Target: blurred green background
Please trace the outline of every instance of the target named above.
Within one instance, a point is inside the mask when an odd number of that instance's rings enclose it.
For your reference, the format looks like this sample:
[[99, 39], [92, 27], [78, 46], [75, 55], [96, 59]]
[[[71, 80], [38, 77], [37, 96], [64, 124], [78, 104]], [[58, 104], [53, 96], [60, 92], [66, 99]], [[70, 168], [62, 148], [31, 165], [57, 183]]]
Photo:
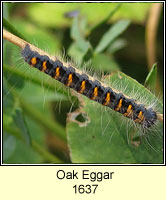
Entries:
[[[9, 31], [16, 33], [12, 28], [12, 25], [17, 30], [19, 36], [23, 35], [26, 40], [53, 55], [59, 55], [66, 60], [73, 60], [75, 66], [81, 69], [85, 68], [93, 74], [98, 73], [111, 74], [112, 72], [121, 71], [139, 82], [143, 85], [149, 71], [147, 61], [145, 31], [146, 33], [146, 24], [149, 16], [150, 10], [154, 3], [3, 3], [3, 16], [9, 23]], [[4, 119], [3, 154], [3, 163], [68, 163], [72, 162], [72, 144], [68, 145], [69, 139], [66, 138], [66, 121], [67, 113], [75, 110], [78, 106], [78, 99], [72, 96], [66, 88], [52, 80], [44, 74], [35, 71], [29, 68], [23, 61], [20, 56], [20, 49], [14, 45], [4, 40], [4, 103]], [[159, 90], [160, 95], [162, 95], [163, 76], [163, 12], [161, 8], [160, 18], [159, 16], [156, 40], [156, 58], [158, 70]], [[128, 156], [126, 159], [122, 158], [109, 160], [106, 155], [105, 161], [96, 158], [95, 162], [114, 163], [114, 160], [118, 163], [124, 163], [129, 162], [134, 163], [147, 162], [144, 160], [138, 159], [133, 159], [128, 146], [126, 146]], [[159, 161], [151, 158], [149, 162], [162, 163], [161, 152]], [[94, 159], [87, 160], [81, 159], [85, 162], [94, 162]], [[80, 121], [84, 120], [83, 116], [79, 116]], [[73, 162], [80, 162], [81, 158]], [[88, 150], [93, 152], [93, 149]]]

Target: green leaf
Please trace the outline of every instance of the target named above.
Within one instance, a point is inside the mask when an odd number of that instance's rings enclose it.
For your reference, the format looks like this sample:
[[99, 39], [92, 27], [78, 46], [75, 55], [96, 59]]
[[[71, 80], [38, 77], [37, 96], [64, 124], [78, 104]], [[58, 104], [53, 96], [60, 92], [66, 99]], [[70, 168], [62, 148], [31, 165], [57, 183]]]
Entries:
[[[87, 18], [88, 23], [92, 26], [92, 25], [97, 24], [104, 20], [110, 13], [119, 3], [82, 3], [78, 2], [80, 3], [64, 3], [66, 4], [58, 3], [30, 3], [24, 4], [24, 8], [26, 5], [27, 16], [31, 21], [33, 20], [38, 25], [44, 27], [48, 27], [55, 28], [70, 26], [71, 22], [71, 20], [70, 19], [65, 17], [65, 13], [71, 12], [74, 11], [80, 11], [81, 16], [86, 16]], [[137, 3], [128, 3], [124, 2], [118, 11], [109, 21], [110, 22], [121, 19], [130, 19], [134, 22], [142, 24], [146, 18], [148, 12], [150, 7], [151, 7], [152, 3], [141, 3], [143, 2]]]
[[107, 51], [109, 54], [113, 54], [118, 51], [125, 47], [126, 47], [127, 43], [127, 41], [126, 40], [121, 38], [122, 39], [118, 38], [120, 39], [117, 39], [111, 43], [110, 47], [108, 47]]
[[50, 130], [51, 133], [54, 134], [64, 140], [66, 140], [66, 137], [64, 127], [56, 121], [51, 119], [52, 118], [43, 117], [43, 115], [41, 111], [41, 108], [40, 110], [33, 106], [28, 104], [23, 98], [20, 98], [21, 105], [25, 113], [31, 117], [31, 118], [35, 120], [48, 130]]
[[77, 17], [73, 19], [73, 21], [70, 32], [70, 35], [73, 40], [78, 41], [81, 39], [81, 41], [84, 37], [84, 33], [82, 29], [81, 31], [82, 26], [81, 28], [81, 22], [82, 20], [78, 17]]
[[120, 8], [122, 4], [120, 3], [116, 4], [115, 6], [107, 16], [101, 21], [90, 29], [90, 32], [94, 32], [99, 30], [99, 29], [103, 27], [103, 25], [105, 25], [117, 11], [118, 9], [119, 11], [119, 7]]
[[[28, 103], [32, 104], [36, 103], [35, 104], [39, 105], [40, 104], [43, 108], [43, 102], [44, 104], [54, 101], [67, 101], [68, 99], [68, 97], [62, 93], [59, 92], [54, 90], [54, 91], [49, 89], [49, 87], [46, 87], [46, 86], [42, 88], [42, 86], [37, 84], [32, 83], [27, 81], [24, 85], [24, 89], [20, 90], [18, 90], [20, 99], [21, 98], [25, 98]], [[39, 109], [41, 109], [40, 107]]]
[[3, 19], [3, 23], [4, 29], [5, 27], [8, 31], [21, 38], [24, 40], [29, 41], [18, 31], [17, 30], [13, 25], [11, 25], [4, 17]]
[[87, 54], [89, 52], [90, 55], [92, 55], [92, 51], [90, 43], [88, 41], [80, 40], [71, 44], [69, 49], [68, 51], [68, 55], [70, 55], [75, 61], [78, 65], [79, 66], [81, 66], [82, 62], [83, 62], [84, 58]]
[[3, 134], [3, 162], [7, 160], [14, 152], [16, 147], [16, 138], [12, 135], [11, 135], [4, 131]]
[[[7, 115], [11, 113], [12, 113], [12, 112], [14, 109], [15, 100], [11, 92], [10, 92], [8, 84], [4, 76], [3, 78], [3, 106], [4, 110], [3, 114], [7, 114]], [[7, 119], [6, 121], [8, 121]]]
[[71, 37], [75, 42], [73, 42], [70, 46], [69, 51], [68, 49], [68, 54], [79, 64], [77, 65], [81, 65], [83, 61], [85, 61], [91, 58], [92, 54], [92, 48], [90, 42], [85, 40], [84, 36], [85, 30], [85, 26], [86, 25], [82, 26], [82, 22], [83, 20], [78, 17], [77, 17], [75, 18], [74, 18], [72, 26], [70, 33]]
[[111, 42], [113, 42], [120, 34], [126, 30], [130, 23], [130, 21], [128, 20], [121, 20], [119, 21], [113, 25], [111, 27], [108, 31], [104, 34], [99, 42], [99, 43], [95, 50], [95, 53], [99, 53], [105, 50]]
[[31, 143], [31, 138], [29, 132], [27, 128], [27, 126], [25, 122], [23, 114], [21, 108], [17, 107], [19, 108], [16, 108], [14, 118], [15, 124], [18, 129], [20, 129], [20, 131], [22, 135], [23, 140], [26, 144], [30, 145]]
[[[136, 126], [130, 126], [132, 120], [126, 118], [122, 115], [110, 109], [98, 104], [98, 103], [89, 101], [86, 97], [82, 97], [81, 100], [83, 106], [77, 112], [71, 113], [68, 117], [67, 130], [68, 140], [70, 151], [71, 159], [73, 163], [163, 163], [163, 158], [162, 147], [163, 143], [162, 136], [163, 130], [162, 132], [163, 127], [162, 123], [158, 122], [154, 126], [149, 132], [145, 134], [139, 125], [135, 127]], [[151, 102], [155, 101], [157, 105], [156, 107], [159, 108], [159, 112], [162, 112], [162, 103], [148, 90], [141, 85], [136, 81], [124, 74], [119, 72], [114, 74], [108, 78], [109, 82], [109, 85], [116, 82], [115, 89], [125, 88], [125, 94], [129, 96], [133, 95], [134, 92], [137, 92], [137, 102], [147, 101], [147, 105]], [[84, 118], [84, 122], [78, 121], [76, 117], [79, 114], [83, 114]], [[137, 136], [141, 136], [141, 138]]]
[[[24, 145], [26, 144], [14, 137], [15, 141], [16, 139], [15, 149], [13, 153], [12, 154], [11, 156], [6, 159], [4, 159], [4, 162], [8, 164], [30, 164], [28, 163], [34, 164], [43, 163], [44, 161], [43, 157], [36, 151], [31, 147], [33, 146]], [[6, 151], [3, 153], [8, 154], [9, 148], [7, 149], [3, 149]]]
[[96, 70], [100, 70], [105, 72], [109, 72], [110, 74], [110, 72], [120, 70], [118, 65], [114, 59], [109, 56], [105, 54], [100, 53], [95, 55], [94, 55], [92, 59], [92, 65], [95, 69]]
[[154, 91], [155, 91], [157, 79], [157, 63], [155, 63], [152, 67], [149, 73], [148, 74], [144, 84], [145, 87], [149, 88]]
[[[14, 18], [12, 21], [12, 22], [19, 31], [27, 38], [30, 43], [36, 45], [37, 47], [42, 49], [50, 54], [54, 55], [55, 53], [59, 54], [59, 51], [61, 47], [61, 35], [57, 35], [59, 34], [55, 32], [51, 32], [50, 29], [44, 29], [41, 27], [37, 26], [26, 19], [22, 18]], [[15, 63], [19, 62], [16, 59]], [[20, 54], [19, 55], [20, 57]]]
[[[4, 152], [5, 157], [4, 161], [7, 163], [43, 163], [44, 161], [52, 163], [59, 163], [64, 162], [60, 160], [60, 159], [49, 152], [41, 145], [40, 144], [35, 142], [35, 140], [32, 140], [32, 145], [30, 146], [25, 144], [19, 136], [22, 135], [19, 129], [8, 127], [5, 126], [5, 134], [10, 133], [11, 136], [9, 136], [8, 140], [5, 145]], [[12, 138], [13, 138], [16, 143], [16, 145], [13, 143]], [[9, 145], [12, 145], [10, 148]], [[39, 133], [41, 133], [40, 130]], [[11, 150], [15, 149], [14, 150], [14, 151]]]

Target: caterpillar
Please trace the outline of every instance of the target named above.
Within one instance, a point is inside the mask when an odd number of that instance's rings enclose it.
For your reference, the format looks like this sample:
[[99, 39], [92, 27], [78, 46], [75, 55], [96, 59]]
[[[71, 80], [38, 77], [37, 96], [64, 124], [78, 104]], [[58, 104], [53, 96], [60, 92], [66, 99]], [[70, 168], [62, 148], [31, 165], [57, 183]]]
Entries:
[[77, 92], [87, 97], [91, 100], [95, 101], [105, 106], [110, 108], [115, 111], [121, 113], [125, 117], [129, 118], [137, 124], [140, 124], [143, 129], [147, 129], [154, 125], [157, 119], [157, 114], [152, 108], [148, 108], [143, 104], [139, 103], [135, 100], [123, 94], [109, 86], [105, 85], [105, 84], [82, 72], [76, 69], [70, 65], [66, 65], [59, 60], [58, 59], [54, 60], [46, 55], [40, 55], [37, 51], [33, 51], [27, 43], [22, 50], [21, 54], [23, 58], [29, 65], [34, 67], [43, 72], [62, 83], [66, 86], [73, 89]]

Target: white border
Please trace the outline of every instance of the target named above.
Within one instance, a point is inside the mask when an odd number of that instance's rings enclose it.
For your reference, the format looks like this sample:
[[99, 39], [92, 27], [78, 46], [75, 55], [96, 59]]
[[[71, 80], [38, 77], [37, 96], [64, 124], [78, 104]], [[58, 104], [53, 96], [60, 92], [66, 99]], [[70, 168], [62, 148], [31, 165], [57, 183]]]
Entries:
[[[2, 120], [1, 121], [1, 161], [0, 165], [5, 166], [95, 166], [93, 165], [98, 166], [164, 166], [165, 164], [165, 1], [140, 1], [142, 2], [138, 1], [43, 1], [45, 2], [41, 1], [1, 1], [1, 66], [3, 66], [2, 60], [3, 56], [2, 54], [3, 52], [3, 25], [2, 21], [3, 17], [2, 15], [3, 7], [3, 3], [45, 3], [64, 3], [62, 2], [71, 3], [84, 3], [89, 2], [100, 3], [98, 2], [113, 3], [119, 2], [126, 3], [150, 3], [164, 3], [163, 10], [164, 8], [164, 67], [164, 88], [163, 86], [164, 92], [164, 98], [163, 96], [164, 102], [164, 110], [163, 114], [164, 118], [164, 136], [163, 134], [164, 140], [164, 147], [163, 151], [164, 157], [164, 163], [162, 164], [108, 164], [84, 164], [3, 164], [2, 161], [2, 155], [3, 151], [2, 146], [2, 139], [3, 127]], [[2, 68], [4, 67], [1, 67], [1, 120], [2, 118], [3, 120], [2, 110], [3, 92], [2, 84], [3, 80], [3, 72]]]

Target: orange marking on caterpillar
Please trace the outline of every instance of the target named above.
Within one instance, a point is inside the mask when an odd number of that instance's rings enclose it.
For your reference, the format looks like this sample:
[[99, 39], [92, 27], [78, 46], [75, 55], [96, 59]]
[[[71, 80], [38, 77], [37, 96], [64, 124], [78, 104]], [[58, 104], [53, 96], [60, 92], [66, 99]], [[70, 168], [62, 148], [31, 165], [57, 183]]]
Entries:
[[66, 85], [66, 86], [70, 86], [70, 84], [71, 84], [73, 80], [71, 79], [73, 79], [73, 75], [71, 74], [69, 74], [68, 81]]
[[37, 61], [36, 57], [33, 57], [31, 60], [31, 64], [32, 66], [36, 65]]
[[83, 91], [84, 91], [86, 87], [85, 86], [85, 81], [86, 80], [82, 81], [81, 85], [81, 89], [80, 89], [79, 93], [83, 93]]
[[57, 67], [55, 73], [55, 77], [53, 78], [58, 78], [60, 75], [60, 69], [61, 68]]
[[122, 101], [124, 100], [120, 99], [118, 104], [116, 108], [114, 109], [117, 111], [119, 111], [122, 106]]
[[105, 101], [103, 104], [104, 106], [105, 104], [105, 106], [109, 104], [111, 98], [110, 97], [110, 92], [108, 92], [106, 96]]
[[46, 62], [47, 63], [45, 60], [42, 65], [42, 72], [44, 72], [47, 68]]
[[140, 123], [144, 120], [144, 116], [142, 111], [140, 111], [138, 115], [138, 119], [134, 120], [135, 122]]
[[95, 87], [93, 92], [93, 96], [90, 98], [93, 100], [95, 100], [98, 95], [98, 87]]
[[130, 104], [127, 109], [126, 113], [123, 114], [124, 116], [129, 117], [131, 116], [133, 112], [132, 109], [132, 105]]

